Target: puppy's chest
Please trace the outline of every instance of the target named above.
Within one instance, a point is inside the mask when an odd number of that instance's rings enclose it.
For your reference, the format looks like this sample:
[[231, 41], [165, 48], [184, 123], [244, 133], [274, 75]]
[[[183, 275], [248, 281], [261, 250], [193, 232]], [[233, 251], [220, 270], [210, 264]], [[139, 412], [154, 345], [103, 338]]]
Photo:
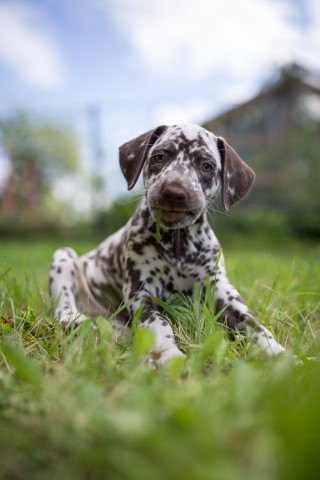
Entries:
[[168, 236], [164, 235], [160, 241], [152, 235], [147, 235], [136, 244], [133, 241], [132, 249], [135, 254], [136, 271], [138, 271], [141, 277], [140, 279], [148, 289], [154, 292], [157, 296], [164, 297], [171, 293], [180, 292], [191, 293], [195, 282], [202, 282], [205, 278], [214, 276], [216, 255], [215, 250], [210, 242], [200, 236], [198, 237], [189, 238], [185, 232], [175, 231]]

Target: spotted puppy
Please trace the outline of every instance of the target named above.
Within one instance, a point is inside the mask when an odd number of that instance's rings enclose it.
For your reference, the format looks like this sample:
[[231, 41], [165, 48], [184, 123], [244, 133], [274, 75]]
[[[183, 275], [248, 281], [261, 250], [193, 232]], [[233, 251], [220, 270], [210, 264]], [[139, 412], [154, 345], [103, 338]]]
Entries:
[[196, 125], [160, 126], [123, 145], [120, 149], [120, 166], [130, 189], [134, 187], [142, 170], [145, 190], [144, 198], [133, 216], [124, 227], [109, 237], [94, 250], [80, 257], [70, 248], [59, 249], [54, 254], [50, 276], [50, 292], [57, 305], [54, 317], [65, 326], [80, 322], [89, 316], [108, 315], [117, 309], [121, 301], [128, 302], [127, 308], [120, 313], [118, 320], [129, 325], [136, 313], [143, 306], [140, 317], [140, 325], [151, 329], [156, 337], [151, 355], [160, 364], [172, 357], [182, 355], [176, 344], [171, 326], [162, 316], [155, 297], [165, 301], [174, 293], [181, 292], [185, 295], [192, 294], [195, 281], [203, 285], [209, 281], [215, 293], [217, 312], [223, 309], [222, 320], [229, 329], [238, 331], [253, 339], [256, 344], [269, 355], [277, 354], [284, 350], [268, 330], [253, 318], [237, 291], [228, 280], [222, 255], [217, 267], [216, 262], [221, 248], [206, 218], [206, 211], [220, 190], [223, 208], [227, 210], [247, 193], [253, 183], [255, 175], [225, 140]]

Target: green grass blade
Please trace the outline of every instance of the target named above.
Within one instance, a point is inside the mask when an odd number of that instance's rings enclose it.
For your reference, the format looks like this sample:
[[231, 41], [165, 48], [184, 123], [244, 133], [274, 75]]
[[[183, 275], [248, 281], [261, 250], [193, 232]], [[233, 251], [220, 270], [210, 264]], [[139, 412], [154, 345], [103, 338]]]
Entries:
[[22, 351], [18, 349], [12, 345], [8, 343], [2, 343], [0, 346], [1, 351], [9, 365], [13, 367], [16, 375], [21, 379], [27, 382], [35, 387], [40, 389], [42, 386], [44, 381], [44, 377], [40, 369], [35, 361], [25, 356]]

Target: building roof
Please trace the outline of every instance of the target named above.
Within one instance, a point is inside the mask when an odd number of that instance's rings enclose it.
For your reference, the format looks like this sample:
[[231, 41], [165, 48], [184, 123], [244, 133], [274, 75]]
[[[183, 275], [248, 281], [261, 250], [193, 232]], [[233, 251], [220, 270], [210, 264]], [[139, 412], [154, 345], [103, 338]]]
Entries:
[[213, 123], [220, 123], [228, 120], [235, 114], [245, 109], [272, 97], [282, 94], [289, 94], [289, 92], [299, 91], [300, 92], [316, 94], [320, 96], [320, 73], [314, 73], [296, 64], [292, 64], [283, 68], [278, 72], [276, 80], [261, 90], [259, 94], [247, 101], [228, 110], [223, 112], [212, 119], [203, 123], [204, 128]]

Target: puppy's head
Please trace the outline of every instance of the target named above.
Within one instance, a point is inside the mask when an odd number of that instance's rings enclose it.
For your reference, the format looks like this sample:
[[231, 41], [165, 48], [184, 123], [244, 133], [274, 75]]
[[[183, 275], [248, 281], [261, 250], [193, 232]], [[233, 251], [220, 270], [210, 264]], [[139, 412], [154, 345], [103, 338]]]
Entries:
[[143, 176], [148, 206], [154, 219], [161, 217], [160, 223], [164, 228], [183, 228], [196, 222], [205, 210], [209, 203], [213, 201], [220, 189], [223, 208], [227, 210], [247, 193], [253, 182], [255, 175], [223, 138], [218, 137], [199, 126], [198, 125], [161, 126], [142, 135], [120, 147], [120, 165], [128, 184], [128, 189], [133, 188], [143, 168]]

